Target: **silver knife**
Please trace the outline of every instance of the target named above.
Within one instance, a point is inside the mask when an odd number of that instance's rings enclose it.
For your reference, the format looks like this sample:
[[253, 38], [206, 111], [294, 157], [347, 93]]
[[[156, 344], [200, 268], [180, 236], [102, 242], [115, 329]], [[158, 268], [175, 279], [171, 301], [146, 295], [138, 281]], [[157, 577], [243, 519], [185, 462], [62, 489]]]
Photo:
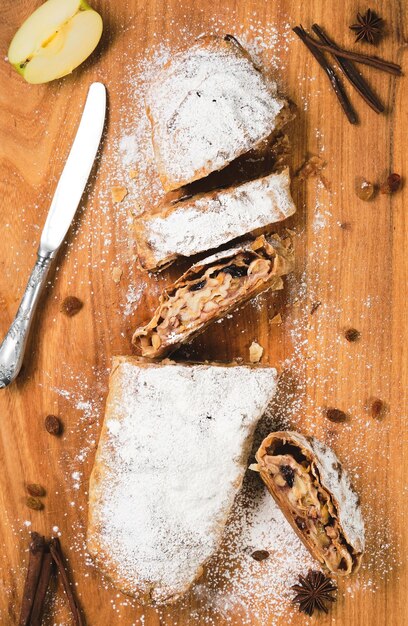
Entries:
[[77, 209], [90, 174], [99, 146], [104, 126], [106, 107], [106, 91], [103, 84], [96, 82], [90, 86], [81, 120], [71, 149], [56, 189], [43, 230], [37, 254], [37, 259], [30, 277], [15, 318], [0, 348], [0, 388], [6, 387], [17, 377], [22, 365], [30, 327], [53, 260], [66, 235]]

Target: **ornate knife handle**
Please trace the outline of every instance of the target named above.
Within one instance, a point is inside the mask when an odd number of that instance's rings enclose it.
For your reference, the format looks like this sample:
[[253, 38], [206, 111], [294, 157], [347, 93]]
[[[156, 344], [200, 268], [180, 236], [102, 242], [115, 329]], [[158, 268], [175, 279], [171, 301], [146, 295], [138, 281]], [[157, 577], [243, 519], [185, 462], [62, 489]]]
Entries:
[[55, 252], [42, 251], [40, 248], [37, 256], [37, 260], [29, 279], [19, 307], [14, 320], [11, 325], [0, 347], [0, 389], [6, 387], [17, 377], [22, 365], [26, 346], [32, 321], [44, 286], [46, 282], [49, 271]]

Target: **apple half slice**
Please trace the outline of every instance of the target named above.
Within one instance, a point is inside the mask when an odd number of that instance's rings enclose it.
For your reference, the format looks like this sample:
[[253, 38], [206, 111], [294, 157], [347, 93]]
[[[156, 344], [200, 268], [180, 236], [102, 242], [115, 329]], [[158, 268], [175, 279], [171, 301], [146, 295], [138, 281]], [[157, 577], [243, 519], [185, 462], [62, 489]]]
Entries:
[[16, 33], [10, 45], [8, 52], [8, 60], [27, 82], [34, 84], [44, 83], [64, 76], [70, 73], [86, 59], [93, 51], [101, 38], [103, 26], [101, 16], [95, 11], [83, 0], [48, 0], [31, 14]]

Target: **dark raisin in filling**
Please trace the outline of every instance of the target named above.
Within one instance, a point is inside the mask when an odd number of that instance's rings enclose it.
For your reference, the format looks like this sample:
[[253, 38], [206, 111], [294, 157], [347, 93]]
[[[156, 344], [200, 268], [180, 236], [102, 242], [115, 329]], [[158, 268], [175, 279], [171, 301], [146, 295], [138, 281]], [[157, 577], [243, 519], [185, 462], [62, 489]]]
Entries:
[[287, 484], [290, 488], [293, 487], [295, 474], [293, 469], [288, 465], [285, 465], [280, 467], [281, 474], [282, 474]]
[[247, 276], [247, 274], [248, 268], [244, 266], [239, 266], [233, 264], [226, 266], [215, 271], [211, 276], [216, 277], [220, 272], [230, 274], [233, 278]]
[[193, 284], [189, 289], [190, 292], [194, 292], [200, 290], [205, 286], [206, 282], [206, 280], [202, 280], [197, 283]]

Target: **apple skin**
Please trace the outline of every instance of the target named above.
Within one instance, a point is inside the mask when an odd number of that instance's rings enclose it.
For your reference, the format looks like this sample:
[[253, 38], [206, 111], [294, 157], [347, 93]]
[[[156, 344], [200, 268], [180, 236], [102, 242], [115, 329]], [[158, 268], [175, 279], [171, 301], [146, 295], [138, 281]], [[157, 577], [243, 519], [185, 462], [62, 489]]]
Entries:
[[[86, 0], [80, 0], [77, 12], [75, 15], [80, 12], [91, 11], [97, 14], [101, 20], [101, 30], [99, 38], [94, 47], [94, 50], [99, 42], [102, 32], [103, 25], [102, 20], [99, 14], [90, 6]], [[28, 82], [29, 82], [25, 76], [25, 72], [27, 64], [18, 63], [16, 64], [10, 63], [17, 73]], [[81, 62], [71, 69], [65, 73], [59, 76], [44, 81], [44, 83], [61, 78], [71, 73], [91, 55], [93, 51], [89, 55], [84, 58]], [[41, 84], [40, 82], [36, 84]]]

